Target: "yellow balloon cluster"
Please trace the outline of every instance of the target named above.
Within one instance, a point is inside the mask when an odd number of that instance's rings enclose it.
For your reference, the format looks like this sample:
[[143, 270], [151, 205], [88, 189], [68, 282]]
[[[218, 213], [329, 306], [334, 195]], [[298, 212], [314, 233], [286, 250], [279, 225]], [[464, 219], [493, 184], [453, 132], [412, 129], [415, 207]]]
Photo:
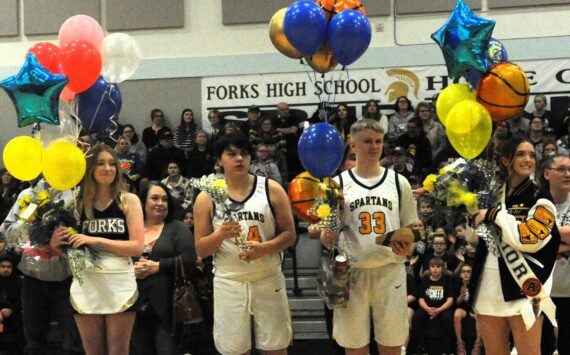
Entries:
[[452, 108], [447, 117], [446, 129], [448, 138], [451, 144], [461, 156], [467, 159], [472, 159], [478, 156], [485, 148], [490, 139], [492, 130], [492, 122], [491, 117], [487, 109], [476, 101], [465, 100], [458, 103]]
[[436, 109], [438, 117], [443, 126], [446, 127], [447, 125], [448, 115], [454, 106], [460, 102], [465, 100], [476, 101], [477, 95], [475, 91], [467, 84], [457, 83], [459, 84], [453, 84], [444, 89], [437, 98]]
[[86, 169], [86, 161], [83, 152], [74, 144], [63, 139], [56, 140], [52, 143], [44, 150], [40, 140], [27, 136], [19, 136], [12, 139], [6, 146], [3, 153], [3, 159], [5, 167], [11, 175], [20, 180], [29, 181], [35, 179], [42, 172], [47, 182], [54, 188], [58, 190], [66, 190], [75, 187], [82, 179]]

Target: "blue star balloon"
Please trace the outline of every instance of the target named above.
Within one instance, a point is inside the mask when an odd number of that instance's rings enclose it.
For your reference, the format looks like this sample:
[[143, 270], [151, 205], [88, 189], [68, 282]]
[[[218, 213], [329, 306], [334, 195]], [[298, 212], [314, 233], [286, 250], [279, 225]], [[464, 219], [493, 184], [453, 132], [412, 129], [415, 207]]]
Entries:
[[29, 53], [22, 67], [17, 75], [6, 78], [0, 82], [0, 87], [2, 87], [11, 99], [17, 112], [18, 120], [18, 126], [23, 127], [35, 123], [46, 123], [55, 125], [59, 125], [59, 117], [58, 113], [59, 99], [60, 94], [69, 81], [64, 75], [53, 74], [39, 64], [33, 53]]
[[432, 38], [440, 47], [443, 53], [450, 78], [458, 77], [468, 71], [476, 71], [485, 72], [487, 69], [487, 51], [490, 38], [495, 25], [495, 21], [476, 16], [463, 0], [458, 0], [457, 4], [444, 26], [431, 35]]

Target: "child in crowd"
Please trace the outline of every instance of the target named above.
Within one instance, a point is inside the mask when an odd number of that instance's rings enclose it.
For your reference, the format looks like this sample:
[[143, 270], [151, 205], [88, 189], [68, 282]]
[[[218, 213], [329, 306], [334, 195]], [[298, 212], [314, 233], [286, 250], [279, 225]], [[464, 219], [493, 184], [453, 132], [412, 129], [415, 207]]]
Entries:
[[451, 276], [457, 265], [457, 263], [453, 255], [447, 252], [447, 245], [446, 241], [445, 234], [439, 232], [435, 232], [431, 234], [433, 238], [432, 248], [428, 249], [424, 258], [422, 272], [422, 276], [426, 277], [425, 276], [430, 273], [430, 262], [433, 257], [437, 257], [441, 259], [443, 263], [444, 272], [449, 276]]
[[[454, 314], [454, 329], [457, 345], [456, 355], [467, 355], [467, 349], [471, 349], [471, 355], [478, 355], [481, 353], [482, 343], [481, 337], [476, 330], [476, 316], [473, 312], [472, 308], [470, 304], [470, 299], [475, 296], [468, 286], [472, 275], [472, 268], [471, 264], [466, 263], [461, 266], [459, 275], [456, 277], [455, 294], [455, 300], [456, 308]], [[464, 339], [465, 331], [463, 330], [462, 323], [466, 320], [471, 321], [475, 323], [475, 336], [467, 337], [471, 340], [467, 343]], [[476, 339], [474, 346], [472, 340]]]
[[279, 170], [277, 166], [269, 154], [269, 149], [266, 143], [262, 142], [257, 146], [256, 153], [256, 159], [252, 161], [250, 168], [250, 172], [255, 175], [262, 176], [272, 179], [282, 185], [282, 178], [280, 174]]
[[[452, 336], [453, 313], [452, 309], [453, 303], [453, 290], [452, 279], [444, 275], [444, 261], [438, 257], [434, 257], [429, 262], [429, 275], [422, 278], [419, 289], [419, 307], [413, 316], [410, 349], [408, 349], [408, 354], [420, 354], [425, 343], [429, 354], [438, 354], [449, 353], [447, 347], [451, 340]], [[429, 332], [433, 337], [433, 331], [438, 331], [437, 341], [426, 343], [425, 341]], [[440, 242], [435, 240], [434, 244]]]
[[433, 222], [434, 211], [433, 208], [432, 203], [430, 199], [426, 197], [422, 197], [419, 202], [419, 218], [423, 221], [427, 234], [431, 233], [434, 227]]

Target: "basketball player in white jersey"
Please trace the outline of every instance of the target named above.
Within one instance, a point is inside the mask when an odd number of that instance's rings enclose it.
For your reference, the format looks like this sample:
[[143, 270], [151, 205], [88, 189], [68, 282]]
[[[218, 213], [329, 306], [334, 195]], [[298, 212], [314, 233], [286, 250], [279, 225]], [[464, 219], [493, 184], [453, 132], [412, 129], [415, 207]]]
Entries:
[[[406, 276], [404, 264], [405, 256], [411, 253], [413, 249], [412, 243], [392, 243], [391, 248], [375, 244], [376, 236], [410, 225], [418, 219], [416, 205], [410, 185], [406, 179], [392, 170], [381, 167], [379, 162], [382, 151], [384, 132], [379, 122], [369, 119], [362, 119], [352, 125], [350, 145], [356, 156], [356, 167], [343, 172], [335, 178], [341, 186], [344, 199], [344, 208], [341, 213], [342, 219], [348, 230], [342, 232], [351, 245], [352, 254], [357, 260], [352, 266], [350, 280], [350, 295], [347, 308], [338, 308], [334, 310], [334, 320], [333, 335], [337, 342], [344, 347], [347, 354], [368, 354], [368, 345], [370, 341], [370, 320], [372, 316], [376, 341], [381, 355], [392, 354], [399, 354], [408, 334]], [[321, 241], [325, 247], [331, 248], [339, 235], [331, 231], [322, 231], [320, 235]], [[320, 234], [314, 228], [310, 228], [310, 235]]]
[[[214, 256], [214, 337], [217, 350], [223, 354], [250, 354], [252, 321], [257, 349], [262, 350], [267, 354], [285, 354], [292, 337], [292, 331], [284, 277], [281, 269], [282, 251], [295, 243], [296, 236], [293, 219], [287, 196], [282, 187], [275, 181], [249, 174], [252, 148], [247, 136], [231, 135], [220, 138], [216, 144], [216, 155], [219, 164], [223, 169], [230, 200], [234, 206], [231, 222], [217, 216], [213, 201], [205, 192], [200, 193], [194, 206], [196, 247], [199, 257]], [[248, 249], [238, 247], [240, 235], [245, 237]]]

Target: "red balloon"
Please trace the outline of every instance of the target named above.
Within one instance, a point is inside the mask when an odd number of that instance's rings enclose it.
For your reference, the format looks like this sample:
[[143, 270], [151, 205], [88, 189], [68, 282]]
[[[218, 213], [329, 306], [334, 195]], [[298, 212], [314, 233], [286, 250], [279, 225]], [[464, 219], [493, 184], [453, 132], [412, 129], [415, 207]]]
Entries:
[[28, 52], [32, 52], [35, 56], [38, 61], [41, 65], [52, 73], [56, 74], [60, 74], [61, 72], [59, 57], [60, 53], [60, 49], [57, 45], [47, 42], [40, 42], [30, 48]]
[[62, 70], [62, 74], [69, 78], [69, 82], [66, 88], [76, 93], [82, 92], [86, 90], [96, 81], [100, 74], [102, 69], [102, 59], [98, 50], [91, 44], [87, 42], [78, 40], [74, 40], [64, 46], [61, 50], [60, 59]]

